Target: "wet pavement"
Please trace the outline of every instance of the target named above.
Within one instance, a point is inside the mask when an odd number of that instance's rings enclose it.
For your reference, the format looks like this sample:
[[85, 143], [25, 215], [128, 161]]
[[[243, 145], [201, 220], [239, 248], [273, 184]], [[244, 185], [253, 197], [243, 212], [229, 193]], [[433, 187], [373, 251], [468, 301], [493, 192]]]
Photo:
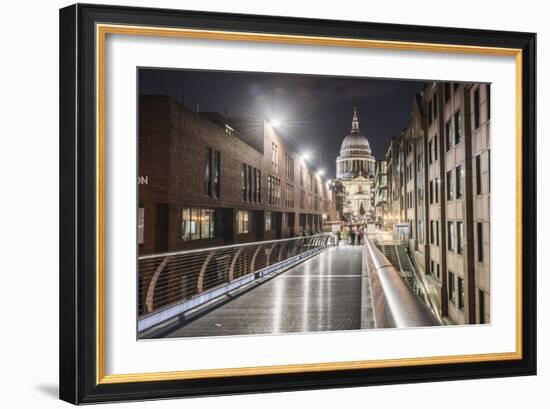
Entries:
[[302, 332], [361, 329], [362, 246], [342, 246], [332, 247], [279, 275], [175, 330], [163, 337], [184, 337]]

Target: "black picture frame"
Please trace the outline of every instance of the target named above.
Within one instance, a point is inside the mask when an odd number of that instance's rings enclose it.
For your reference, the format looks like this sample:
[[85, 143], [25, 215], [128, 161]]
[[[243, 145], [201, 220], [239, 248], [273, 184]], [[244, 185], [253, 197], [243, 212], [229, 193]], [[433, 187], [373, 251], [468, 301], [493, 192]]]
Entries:
[[[60, 9], [60, 317], [60, 399], [76, 404], [116, 401], [299, 390], [527, 375], [536, 375], [536, 87], [536, 34], [531, 33], [371, 23], [158, 9], [78, 4]], [[97, 355], [97, 256], [96, 125], [96, 27], [98, 23], [278, 34], [289, 35], [379, 40], [397, 42], [442, 44], [520, 49], [522, 56], [522, 83], [521, 96], [523, 148], [522, 153], [522, 238], [521, 359], [492, 361], [292, 373], [137, 382], [98, 383], [98, 363], [103, 357]]]

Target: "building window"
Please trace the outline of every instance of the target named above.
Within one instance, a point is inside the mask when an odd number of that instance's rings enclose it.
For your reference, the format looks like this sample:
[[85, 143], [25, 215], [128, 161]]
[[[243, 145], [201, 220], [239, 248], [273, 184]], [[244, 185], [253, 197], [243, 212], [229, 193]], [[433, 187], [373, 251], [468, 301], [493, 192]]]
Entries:
[[144, 221], [145, 223], [144, 214], [144, 207], [140, 206], [138, 209], [137, 220], [138, 218], [138, 224], [137, 222], [138, 229], [137, 233], [138, 237], [138, 244], [143, 244], [144, 242]]
[[242, 184], [241, 182], [242, 188], [242, 201], [246, 201], [248, 196], [247, 189], [248, 184], [247, 181], [247, 165], [243, 163], [242, 165], [241, 176]]
[[480, 124], [480, 95], [479, 88], [477, 88], [474, 92], [474, 129], [475, 129], [479, 128]]
[[272, 229], [272, 213], [268, 211], [266, 211], [265, 214], [265, 231], [271, 231]]
[[435, 238], [436, 242], [436, 246], [439, 246], [439, 222], [437, 219], [436, 224], [436, 236]]
[[479, 262], [483, 262], [484, 257], [483, 250], [483, 223], [479, 222], [477, 224], [476, 222], [477, 228], [477, 259]]
[[303, 187], [304, 187], [305, 177], [304, 172], [305, 174], [305, 170], [302, 166], [300, 169], [300, 186]]
[[429, 163], [431, 165], [433, 162], [433, 152], [432, 154], [433, 146], [433, 142], [431, 139], [428, 144]]
[[200, 227], [200, 231], [201, 239], [209, 239], [214, 238], [214, 214], [215, 214], [213, 209], [201, 209], [200, 214], [200, 221], [201, 223]]
[[269, 176], [268, 179], [268, 203], [272, 205], [280, 205], [280, 179], [273, 176]]
[[257, 203], [261, 203], [261, 171], [259, 170], [257, 170], [256, 175], [256, 193], [255, 191], [256, 201]]
[[210, 239], [214, 238], [215, 211], [212, 209], [182, 208], [182, 240], [187, 241], [201, 239]]
[[462, 174], [462, 170], [461, 166], [457, 166], [456, 170], [455, 171], [456, 193], [456, 198], [458, 199], [462, 197], [462, 185], [461, 180]]
[[236, 212], [237, 235], [238, 234], [244, 234], [249, 233], [250, 229], [250, 222], [249, 218], [250, 216], [249, 211], [244, 211], [240, 210]]
[[274, 142], [272, 142], [272, 169], [274, 173], [278, 173], [278, 145]]
[[434, 160], [437, 161], [438, 159], [438, 139], [437, 134], [435, 134], [433, 139], [434, 143]]
[[434, 180], [435, 198], [435, 203], [439, 203], [439, 190], [440, 186], [439, 182], [439, 178], [435, 178]]
[[451, 149], [452, 145], [452, 127], [451, 120], [450, 120], [446, 122], [445, 127], [446, 150], [447, 152]]
[[459, 309], [463, 310], [464, 308], [464, 282], [463, 278], [459, 277], [458, 278], [458, 305]]
[[434, 275], [435, 271], [435, 264], [433, 260], [430, 260], [430, 268], [428, 273], [432, 275]]
[[451, 92], [451, 88], [450, 83], [445, 83], [444, 86], [444, 102], [446, 103], [450, 100]]
[[436, 275], [439, 280], [440, 277], [440, 266], [437, 262], [436, 267]]
[[454, 129], [455, 145], [458, 145], [461, 141], [461, 136], [462, 136], [460, 123], [461, 119], [460, 110], [454, 113]]
[[434, 118], [434, 121], [437, 116], [437, 93], [434, 93], [434, 95], [432, 99], [433, 103], [433, 120]]
[[300, 209], [305, 209], [305, 202], [306, 194], [304, 190], [301, 190], [300, 193]]
[[450, 171], [448, 171], [446, 175], [447, 193], [447, 200], [449, 201], [453, 200], [454, 195], [452, 183], [452, 170]]
[[430, 222], [430, 244], [434, 244], [435, 239], [434, 234], [434, 222], [432, 219]]
[[220, 196], [220, 152], [211, 148], [207, 147], [205, 155], [204, 186], [204, 195], [216, 198]]
[[432, 180], [430, 180], [429, 185], [429, 198], [430, 204], [433, 204], [434, 202], [434, 188], [433, 190], [434, 185], [434, 181]]
[[294, 159], [287, 154], [286, 157], [286, 176], [289, 181], [293, 181], [294, 179]]
[[476, 182], [476, 194], [480, 195], [482, 192], [481, 169], [481, 155], [477, 155], [475, 158], [475, 162]]
[[454, 223], [452, 222], [447, 222], [447, 247], [449, 251], [454, 251], [454, 244], [453, 240], [454, 236]]
[[220, 164], [221, 160], [219, 151], [214, 151], [213, 159], [213, 163], [212, 167], [213, 171], [213, 179], [212, 196], [216, 198], [220, 196]]
[[294, 207], [294, 189], [293, 185], [287, 184], [286, 183], [285, 199], [285, 203], [286, 207]]
[[212, 195], [212, 177], [211, 173], [212, 153], [212, 149], [208, 147], [206, 148], [205, 157], [204, 180], [204, 193], [207, 197]]
[[457, 221], [457, 253], [459, 254], [463, 254], [464, 249], [463, 244], [463, 222], [459, 221], [458, 223]]
[[454, 275], [453, 273], [449, 271], [448, 274], [448, 299], [452, 302], [454, 303], [455, 301], [455, 288]]

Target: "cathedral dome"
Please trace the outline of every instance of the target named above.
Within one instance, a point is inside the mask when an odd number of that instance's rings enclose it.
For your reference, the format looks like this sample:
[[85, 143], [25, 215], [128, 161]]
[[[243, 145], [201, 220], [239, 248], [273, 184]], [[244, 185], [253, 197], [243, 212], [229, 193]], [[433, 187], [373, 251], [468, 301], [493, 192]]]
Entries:
[[371, 149], [367, 137], [361, 134], [359, 128], [359, 121], [358, 121], [356, 109], [354, 108], [352, 123], [352, 127], [351, 131], [344, 139], [341, 146], [340, 154], [342, 157], [351, 156], [371, 156]]

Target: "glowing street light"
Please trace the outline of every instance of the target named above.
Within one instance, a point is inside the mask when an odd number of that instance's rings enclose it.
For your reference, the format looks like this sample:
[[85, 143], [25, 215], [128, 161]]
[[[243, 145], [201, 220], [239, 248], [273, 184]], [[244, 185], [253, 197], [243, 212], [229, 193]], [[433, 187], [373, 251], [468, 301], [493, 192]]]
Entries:
[[310, 157], [311, 155], [308, 153], [302, 153], [301, 157], [303, 161], [307, 161]]
[[275, 128], [280, 126], [281, 124], [281, 122], [277, 119], [274, 119], [270, 120], [270, 125]]
[[323, 176], [325, 172], [324, 169], [319, 169], [321, 170], [317, 170], [319, 171], [317, 172], [319, 176]]

